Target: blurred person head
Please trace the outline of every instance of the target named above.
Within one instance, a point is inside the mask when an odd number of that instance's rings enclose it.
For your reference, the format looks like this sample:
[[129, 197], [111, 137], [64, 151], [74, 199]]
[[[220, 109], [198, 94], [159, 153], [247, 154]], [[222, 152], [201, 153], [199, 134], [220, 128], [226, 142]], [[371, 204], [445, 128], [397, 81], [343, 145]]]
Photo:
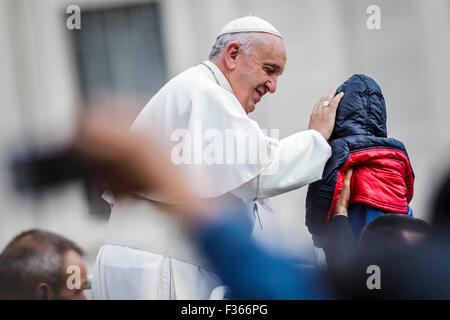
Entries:
[[[372, 299], [395, 299], [421, 297], [423, 293], [423, 285], [414, 277], [419, 276], [423, 278], [424, 270], [420, 270], [423, 264], [418, 257], [417, 253], [422, 253], [431, 235], [431, 227], [425, 221], [400, 214], [386, 214], [375, 219], [364, 228], [361, 234], [355, 256], [345, 266], [341, 267], [342, 273], [335, 273], [333, 280], [337, 289], [344, 297]], [[375, 274], [373, 270], [378, 270], [380, 288], [370, 289], [368, 283], [375, 278], [369, 278]]]
[[[247, 114], [254, 111], [256, 105], [267, 92], [274, 93], [276, 90], [278, 77], [283, 73], [287, 58], [284, 43], [278, 31], [271, 25], [267, 22], [256, 17], [247, 17], [234, 20], [227, 24], [217, 38], [209, 55], [209, 59], [217, 65], [229, 82], [236, 97]], [[234, 30], [242, 28], [242, 23], [246, 24], [248, 19], [251, 25], [262, 25], [262, 29], [267, 28], [270, 32], [238, 32], [234, 33], [223, 30]]]
[[[83, 251], [74, 242], [54, 233], [35, 229], [23, 232], [15, 237], [6, 247], [0, 255], [0, 298], [9, 299], [82, 300], [86, 299], [82, 289], [87, 282], [87, 272], [82, 259]], [[71, 279], [72, 275], [78, 276], [78, 286], [76, 279], [73, 283]], [[74, 284], [69, 286], [69, 282]]]
[[404, 248], [411, 248], [421, 244], [431, 232], [431, 227], [423, 220], [399, 214], [386, 214], [376, 218], [364, 227], [359, 240], [359, 251], [370, 251], [371, 254], [382, 255], [384, 250], [388, 248], [392, 250], [396, 248], [400, 250]]

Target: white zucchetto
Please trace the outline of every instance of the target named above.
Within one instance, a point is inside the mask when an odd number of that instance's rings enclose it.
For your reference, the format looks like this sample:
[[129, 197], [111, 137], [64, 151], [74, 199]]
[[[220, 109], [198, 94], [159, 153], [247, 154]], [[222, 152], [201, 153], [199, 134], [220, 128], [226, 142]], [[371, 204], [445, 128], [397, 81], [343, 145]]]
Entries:
[[244, 32], [261, 32], [273, 34], [282, 37], [280, 33], [273, 25], [266, 21], [262, 19], [255, 16], [248, 16], [240, 18], [231, 21], [227, 24], [225, 26], [218, 34], [217, 38], [225, 34], [239, 33]]

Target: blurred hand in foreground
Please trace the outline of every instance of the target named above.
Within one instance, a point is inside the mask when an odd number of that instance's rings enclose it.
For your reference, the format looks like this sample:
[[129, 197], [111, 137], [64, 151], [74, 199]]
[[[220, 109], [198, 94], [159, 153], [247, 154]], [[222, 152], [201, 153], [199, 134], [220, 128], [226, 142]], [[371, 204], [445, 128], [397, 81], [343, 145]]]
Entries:
[[202, 201], [198, 198], [187, 188], [182, 176], [175, 166], [171, 164], [171, 160], [168, 153], [164, 148], [142, 134], [129, 131], [127, 126], [120, 119], [101, 113], [86, 115], [82, 117], [72, 143], [72, 149], [88, 163], [94, 173], [106, 182], [107, 187], [117, 197], [133, 193], [145, 193], [155, 191], [162, 196], [166, 196], [170, 199], [176, 196], [176, 203], [181, 205], [176, 208], [169, 206], [163, 208], [173, 213], [181, 213], [193, 221], [206, 220], [212, 218], [211, 211], [211, 206], [216, 207], [223, 205], [217, 201]]
[[79, 154], [92, 166], [94, 173], [103, 175], [109, 189], [116, 195], [133, 192], [144, 192], [156, 189], [162, 193], [175, 193], [183, 199], [192, 198], [190, 194], [181, 184], [181, 179], [178, 172], [170, 164], [170, 159], [162, 149], [155, 143], [141, 134], [129, 132], [127, 127], [117, 118], [103, 114], [90, 114], [82, 117], [72, 143], [72, 148]]

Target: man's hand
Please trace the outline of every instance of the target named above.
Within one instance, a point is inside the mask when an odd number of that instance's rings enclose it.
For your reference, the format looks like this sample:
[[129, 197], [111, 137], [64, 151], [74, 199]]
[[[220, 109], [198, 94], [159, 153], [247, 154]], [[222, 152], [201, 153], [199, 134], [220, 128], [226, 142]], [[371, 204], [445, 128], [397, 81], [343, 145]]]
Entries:
[[342, 215], [348, 217], [348, 208], [350, 200], [351, 190], [351, 185], [350, 185], [352, 173], [353, 173], [353, 169], [351, 168], [346, 171], [346, 175], [344, 181], [344, 187], [341, 192], [340, 195], [339, 199], [337, 203], [334, 211], [333, 216], [334, 217], [338, 215]]
[[[311, 114], [308, 129], [313, 129], [318, 131], [327, 140], [329, 139], [332, 133], [334, 126], [337, 108], [340, 101], [344, 94], [343, 92], [336, 95], [336, 89], [330, 89], [324, 93], [323, 97], [316, 103]], [[323, 105], [325, 101], [329, 101], [329, 106], [325, 107]]]

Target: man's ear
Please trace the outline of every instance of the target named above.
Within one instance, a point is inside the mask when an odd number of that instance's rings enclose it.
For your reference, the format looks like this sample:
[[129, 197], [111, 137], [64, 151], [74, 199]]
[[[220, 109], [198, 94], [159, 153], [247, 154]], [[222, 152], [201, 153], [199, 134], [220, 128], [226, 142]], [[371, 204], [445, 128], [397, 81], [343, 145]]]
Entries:
[[241, 45], [237, 42], [231, 42], [227, 47], [225, 54], [225, 61], [226, 65], [229, 70], [233, 70], [236, 68], [238, 55], [241, 53]]
[[38, 284], [36, 288], [36, 299], [41, 300], [50, 300], [54, 299], [54, 294], [49, 284], [42, 282]]

